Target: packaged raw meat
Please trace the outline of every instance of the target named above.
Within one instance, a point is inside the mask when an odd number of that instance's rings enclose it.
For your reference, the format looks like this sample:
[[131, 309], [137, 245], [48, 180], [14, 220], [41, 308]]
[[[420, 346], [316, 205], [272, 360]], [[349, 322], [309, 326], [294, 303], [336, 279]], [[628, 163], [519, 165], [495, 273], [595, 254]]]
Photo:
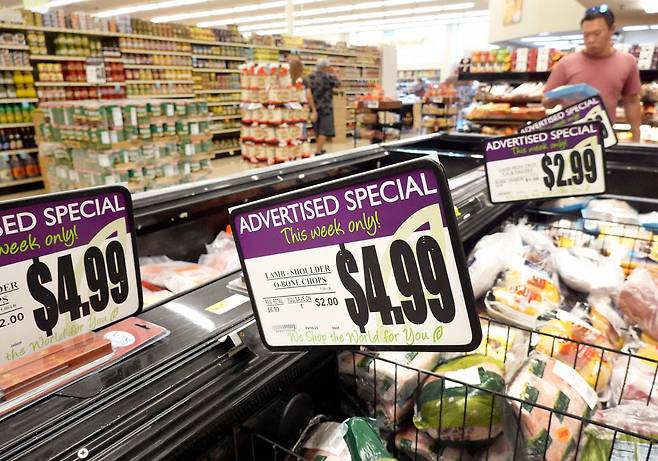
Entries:
[[576, 303], [570, 312], [572, 315], [586, 322], [605, 335], [608, 341], [614, 349], [618, 350], [622, 348], [624, 344], [624, 336], [627, 334], [628, 326], [618, 311], [613, 307], [611, 297], [603, 295], [591, 295], [587, 298], [587, 302], [580, 302]]
[[556, 309], [543, 314], [539, 317], [537, 330], [540, 332], [536, 346], [536, 350], [559, 360], [568, 366], [576, 369], [589, 385], [596, 388], [597, 392], [603, 392], [610, 380], [612, 372], [614, 358], [611, 353], [606, 354], [601, 348], [580, 344], [585, 343], [612, 349], [613, 345], [608, 342], [606, 336], [586, 321], [560, 309]]
[[489, 291], [485, 297], [485, 303], [488, 314], [495, 318], [528, 328], [534, 329], [536, 325], [536, 319], [538, 315], [549, 310], [558, 308], [561, 301], [561, 296], [556, 282], [546, 273], [526, 266], [521, 268], [506, 271], [498, 280], [493, 289]]
[[469, 273], [474, 293], [476, 299], [482, 297], [494, 284], [499, 273], [508, 268], [520, 266], [523, 262], [523, 246], [519, 232], [511, 231], [512, 230], [484, 236], [476, 245], [469, 257]]
[[374, 421], [366, 418], [354, 417], [347, 420], [342, 423], [342, 430], [344, 435], [344, 439], [351, 455], [351, 461], [396, 461], [386, 449], [385, 444], [380, 437], [374, 425]]
[[618, 428], [640, 436], [638, 437], [592, 424], [588, 425], [584, 431], [583, 438], [579, 454], [579, 461], [598, 461], [647, 460], [654, 461], [658, 460], [658, 408], [635, 403], [598, 411], [591, 420]]
[[594, 199], [589, 202], [587, 206], [581, 210], [582, 217], [585, 219], [584, 224], [585, 228], [588, 232], [597, 233], [600, 225], [605, 225], [611, 222], [636, 225], [640, 225], [639, 214], [627, 202], [615, 199]]
[[527, 402], [522, 404], [514, 400], [511, 401], [512, 407], [520, 419], [522, 432], [526, 441], [525, 452], [519, 459], [529, 460], [566, 461], [573, 459], [581, 424], [580, 420], [538, 408], [532, 404], [542, 405], [564, 413], [568, 413], [580, 417], [587, 417], [598, 405], [598, 397], [593, 388], [571, 367], [557, 360], [535, 351], [519, 371], [508, 388], [508, 395]]
[[[303, 457], [308, 460], [337, 461], [351, 461], [351, 457], [346, 443], [343, 437], [343, 431], [342, 424], [337, 422], [328, 421], [322, 416], [314, 417], [306, 428], [293, 448], [293, 452]], [[288, 460], [293, 461], [294, 459], [291, 455]]]
[[402, 461], [468, 461], [472, 459], [468, 452], [462, 448], [446, 447], [439, 444], [425, 433], [412, 426], [410, 426], [398, 432], [395, 436], [395, 445], [398, 457]]
[[620, 404], [637, 402], [647, 405], [658, 406], [658, 345], [638, 342], [627, 344], [623, 351], [632, 354], [632, 356], [620, 354], [615, 358], [614, 369], [611, 380], [612, 404]]
[[579, 211], [587, 205], [591, 198], [587, 197], [567, 197], [569, 198], [564, 198], [545, 201], [540, 207], [541, 210], [557, 213], [568, 213], [576, 211]]
[[502, 399], [486, 391], [504, 392], [505, 386], [503, 364], [494, 358], [480, 354], [472, 354], [453, 359], [438, 366], [434, 372], [445, 378], [430, 377], [422, 387], [418, 399], [414, 423], [417, 428], [425, 431], [431, 437], [446, 443], [487, 442], [493, 439], [501, 433]]
[[576, 247], [567, 249], [563, 248], [557, 249], [554, 254], [554, 265], [561, 279], [566, 285], [574, 290], [584, 293], [595, 293], [615, 295], [619, 292], [624, 280], [624, 274], [619, 264], [621, 260], [601, 255], [598, 251], [591, 248]]
[[140, 258], [140, 273], [143, 280], [159, 287], [165, 288], [174, 293], [178, 293], [198, 287], [200, 285], [207, 283], [220, 277], [222, 273], [210, 267], [188, 262], [178, 261], [174, 261], [165, 256], [160, 257]]
[[239, 257], [235, 243], [231, 234], [221, 231], [212, 243], [206, 246], [207, 254], [201, 255], [199, 259], [199, 264], [212, 267], [223, 273], [233, 272], [240, 269], [240, 262]]
[[[439, 360], [439, 353], [433, 352], [370, 352], [366, 354], [355, 352], [344, 352], [338, 355], [338, 370], [342, 380], [349, 386], [354, 385], [356, 376], [357, 394], [366, 401], [373, 402], [376, 391], [377, 400], [389, 402], [408, 400], [413, 394], [419, 384], [423, 382], [427, 375], [418, 373], [415, 369], [428, 370], [433, 370]], [[376, 378], [376, 389], [374, 384]]]
[[646, 332], [655, 338], [658, 338], [658, 285], [656, 281], [646, 269], [639, 268], [634, 270], [623, 285], [621, 290], [617, 299], [617, 306], [629, 319], [636, 323]]

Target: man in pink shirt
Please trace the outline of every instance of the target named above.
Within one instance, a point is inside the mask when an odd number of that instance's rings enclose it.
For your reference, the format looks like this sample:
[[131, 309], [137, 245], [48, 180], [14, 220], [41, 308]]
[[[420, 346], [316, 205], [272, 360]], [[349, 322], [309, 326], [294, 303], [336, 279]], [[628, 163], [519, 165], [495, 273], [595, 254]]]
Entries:
[[[606, 4], [587, 9], [581, 23], [583, 33], [585, 49], [567, 56], [560, 60], [551, 73], [544, 91], [549, 91], [563, 85], [582, 83], [586, 83], [598, 90], [603, 100], [610, 117], [614, 122], [617, 104], [621, 100], [625, 111], [626, 119], [631, 126], [633, 143], [640, 141], [641, 108], [640, 98], [641, 86], [638, 67], [635, 58], [630, 54], [616, 50], [612, 45], [612, 37], [615, 31], [614, 16]], [[545, 98], [543, 102], [545, 107], [553, 107], [558, 104], [567, 105], [572, 101], [549, 100]]]

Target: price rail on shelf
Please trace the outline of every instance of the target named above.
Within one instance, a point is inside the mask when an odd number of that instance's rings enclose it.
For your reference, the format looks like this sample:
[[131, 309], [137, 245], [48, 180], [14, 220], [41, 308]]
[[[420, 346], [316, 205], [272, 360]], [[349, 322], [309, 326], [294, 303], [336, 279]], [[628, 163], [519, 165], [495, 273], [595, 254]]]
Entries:
[[438, 162], [424, 158], [245, 205], [231, 209], [232, 226], [263, 343], [270, 349], [284, 351], [320, 348], [351, 349], [368, 346], [392, 350], [421, 350], [468, 351], [476, 348], [482, 338], [445, 172]]

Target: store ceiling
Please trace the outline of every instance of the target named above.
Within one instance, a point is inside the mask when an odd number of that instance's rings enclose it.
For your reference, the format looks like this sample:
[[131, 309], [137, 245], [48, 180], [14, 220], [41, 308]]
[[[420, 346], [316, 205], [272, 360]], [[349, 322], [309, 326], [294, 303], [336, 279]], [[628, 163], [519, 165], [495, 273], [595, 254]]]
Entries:
[[[150, 21], [155, 18], [156, 22], [173, 22], [211, 27], [234, 23], [238, 23], [244, 31], [255, 30], [260, 27], [266, 28], [276, 24], [285, 25], [285, 0], [161, 0], [155, 1], [133, 0], [50, 0], [51, 5], [65, 8], [69, 11], [85, 11], [91, 13], [103, 13], [110, 16], [120, 14], [124, 14]], [[379, 1], [341, 0], [293, 0], [295, 14], [296, 26], [310, 26], [329, 25], [333, 27], [353, 21], [367, 21], [373, 24], [377, 21], [386, 21], [390, 23], [396, 20], [414, 19], [419, 22], [426, 18], [436, 21], [451, 20], [456, 21], [460, 18], [486, 14], [488, 7], [488, 0], [386, 0]], [[16, 0], [0, 0], [0, 4], [9, 1], [16, 4]], [[117, 10], [125, 7], [124, 11]]]

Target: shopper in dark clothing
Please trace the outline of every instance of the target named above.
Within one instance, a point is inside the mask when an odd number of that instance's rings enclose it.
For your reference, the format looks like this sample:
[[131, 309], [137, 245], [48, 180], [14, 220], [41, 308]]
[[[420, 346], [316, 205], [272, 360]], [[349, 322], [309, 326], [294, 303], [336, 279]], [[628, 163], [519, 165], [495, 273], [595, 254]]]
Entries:
[[309, 76], [308, 83], [312, 97], [309, 102], [311, 106], [313, 125], [316, 135], [316, 153], [319, 154], [326, 152], [323, 148], [328, 137], [334, 137], [335, 133], [333, 111], [333, 90], [340, 86], [340, 80], [335, 76], [335, 72], [326, 59], [320, 59], [316, 65], [316, 71]]

